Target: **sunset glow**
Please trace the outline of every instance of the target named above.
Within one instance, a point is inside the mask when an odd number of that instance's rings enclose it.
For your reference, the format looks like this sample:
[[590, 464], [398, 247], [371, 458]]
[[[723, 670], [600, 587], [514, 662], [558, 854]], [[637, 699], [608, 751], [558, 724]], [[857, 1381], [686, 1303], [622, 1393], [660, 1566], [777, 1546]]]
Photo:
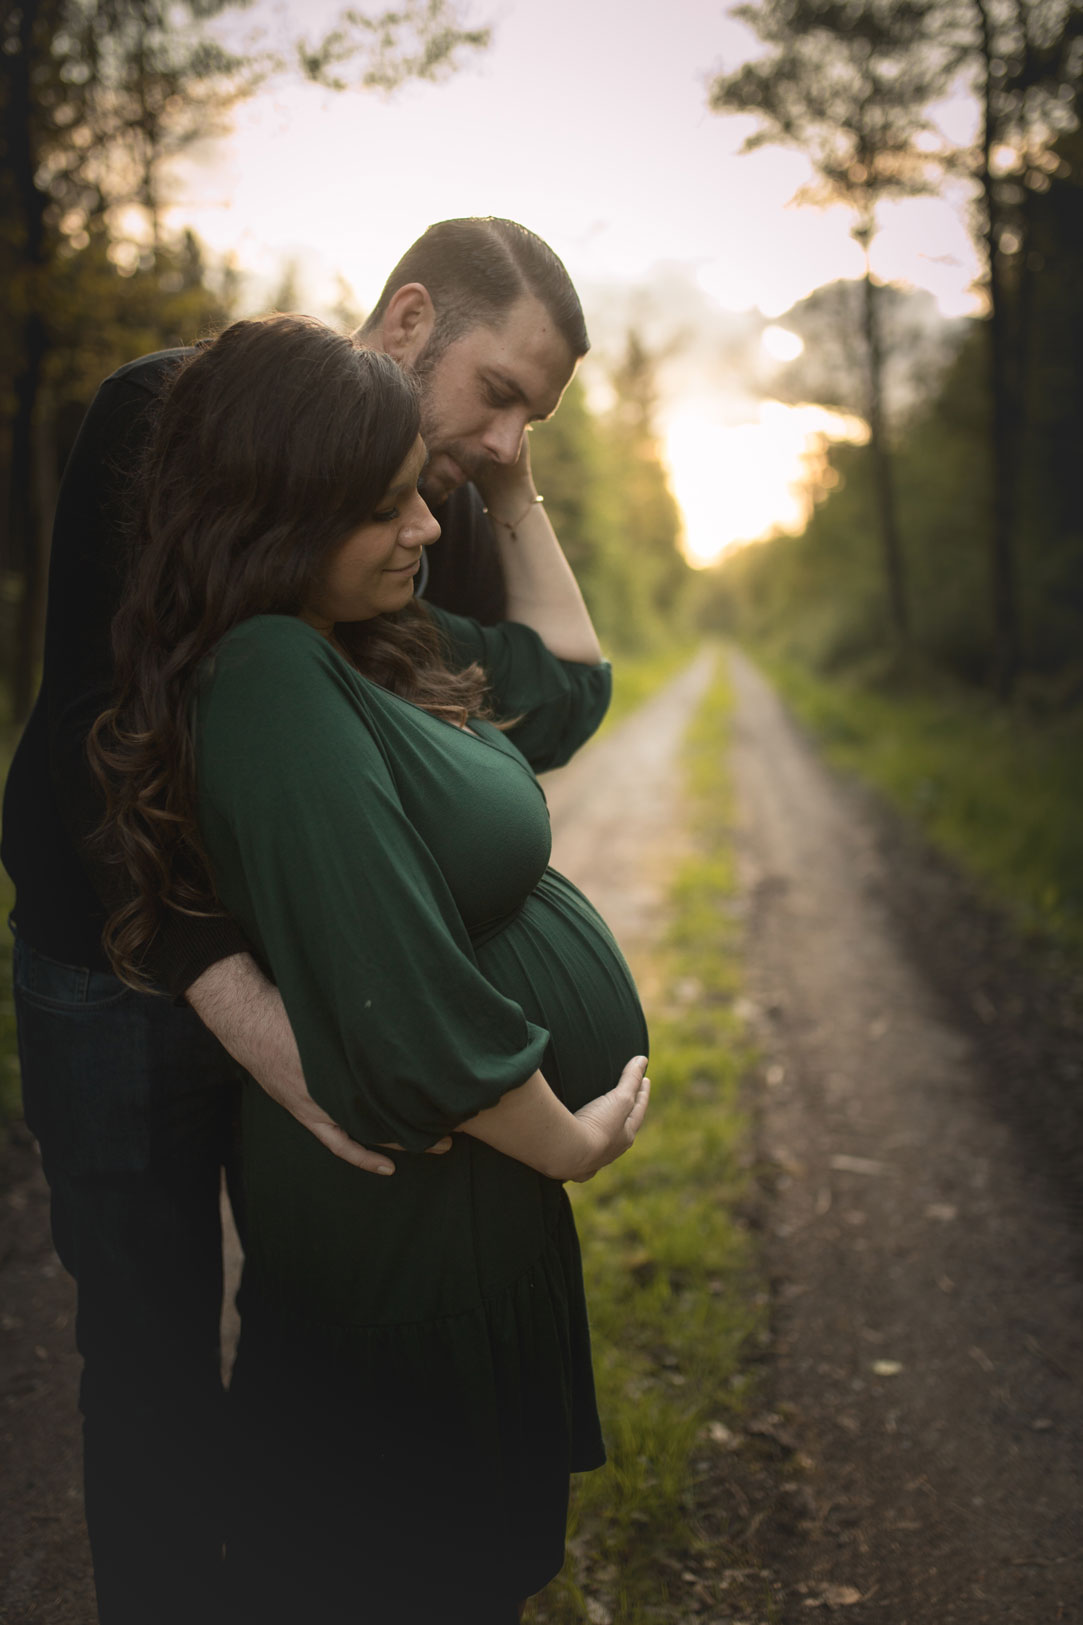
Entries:
[[799, 532], [806, 522], [815, 491], [824, 473], [826, 448], [834, 440], [864, 441], [868, 435], [863, 421], [813, 405], [788, 406], [775, 400], [762, 403], [755, 421], [729, 426], [712, 420], [708, 411], [679, 410], [667, 422], [665, 444], [673, 488], [685, 519], [685, 553], [694, 566], [713, 564], [727, 548], [780, 531]]
[[794, 332], [779, 326], [773, 325], [764, 329], [761, 339], [761, 343], [764, 349], [773, 359], [784, 363], [796, 359], [805, 348], [803, 340]]

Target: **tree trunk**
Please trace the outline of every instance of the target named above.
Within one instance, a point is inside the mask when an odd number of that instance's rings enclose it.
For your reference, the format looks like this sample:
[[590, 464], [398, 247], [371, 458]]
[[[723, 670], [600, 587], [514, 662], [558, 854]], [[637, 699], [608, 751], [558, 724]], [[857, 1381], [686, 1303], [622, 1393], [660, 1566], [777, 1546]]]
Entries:
[[984, 0], [975, 0], [981, 31], [984, 111], [980, 176], [986, 213], [985, 237], [990, 297], [989, 341], [992, 406], [990, 419], [993, 507], [990, 541], [990, 578], [993, 633], [992, 684], [999, 698], [1007, 701], [1014, 689], [1020, 662], [1020, 625], [1015, 547], [1019, 441], [1019, 379], [1016, 375], [1011, 304], [999, 251], [999, 202], [991, 167], [992, 152], [998, 138], [993, 67], [995, 55], [991, 21]]
[[884, 404], [883, 369], [883, 344], [880, 323], [879, 294], [867, 258], [864, 285], [864, 322], [868, 375], [868, 415], [876, 508], [892, 629], [901, 646], [909, 641], [909, 610], [901, 542], [898, 525], [892, 460], [887, 438]]
[[24, 325], [22, 340], [22, 366], [15, 384], [15, 406], [11, 435], [10, 504], [12, 551], [22, 575], [22, 589], [15, 629], [15, 657], [12, 675], [12, 722], [19, 727], [25, 722], [33, 703], [42, 651], [48, 564], [48, 540], [53, 511], [42, 510], [43, 472], [42, 378], [47, 347], [44, 326], [33, 314]]
[[13, 382], [14, 406], [11, 428], [10, 505], [10, 545], [14, 567], [23, 573], [23, 590], [16, 631], [16, 647], [12, 699], [13, 721], [22, 723], [30, 710], [40, 657], [45, 593], [40, 543], [43, 528], [51, 523], [51, 515], [39, 512], [37, 468], [40, 396], [50, 341], [43, 313], [43, 281], [48, 259], [46, 224], [47, 199], [37, 184], [34, 133], [34, 68], [40, 5], [26, 0], [20, 17], [18, 49], [7, 56], [6, 132], [11, 175], [21, 217], [17, 282], [25, 311], [19, 330], [16, 373]]

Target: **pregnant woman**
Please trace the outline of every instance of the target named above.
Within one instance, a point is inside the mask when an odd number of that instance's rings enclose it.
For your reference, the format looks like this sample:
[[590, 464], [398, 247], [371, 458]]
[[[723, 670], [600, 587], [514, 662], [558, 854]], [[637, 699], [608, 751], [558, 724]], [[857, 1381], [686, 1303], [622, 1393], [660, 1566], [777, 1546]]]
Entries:
[[[111, 800], [104, 837], [119, 864], [127, 897], [106, 933], [115, 964], [131, 980], [163, 909], [232, 914], [284, 996], [312, 1094], [356, 1140], [401, 1146], [394, 1178], [362, 1179], [253, 1085], [244, 1099], [242, 1332], [230, 1391], [234, 1510], [226, 1558], [237, 1625], [507, 1625], [562, 1565], [569, 1474], [603, 1463], [577, 1239], [562, 1180], [587, 1178], [630, 1147], [646, 1112], [645, 1025], [630, 974], [605, 924], [578, 891], [549, 867], [549, 815], [534, 771], [559, 765], [595, 730], [609, 699], [609, 678], [582, 600], [531, 485], [526, 443], [514, 465], [476, 471], [501, 540], [511, 619], [488, 629], [412, 601], [422, 550], [440, 531], [417, 491], [425, 459], [413, 386], [393, 363], [302, 317], [236, 323], [177, 371], [151, 448], [131, 578], [114, 629], [119, 691], [90, 748]], [[450, 1133], [445, 1156], [419, 1154]]]

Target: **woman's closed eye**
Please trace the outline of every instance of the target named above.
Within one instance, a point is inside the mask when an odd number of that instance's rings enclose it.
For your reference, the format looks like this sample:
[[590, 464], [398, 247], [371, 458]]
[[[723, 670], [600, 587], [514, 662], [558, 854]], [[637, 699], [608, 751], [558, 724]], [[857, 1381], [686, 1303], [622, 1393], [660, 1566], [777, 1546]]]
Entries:
[[[373, 523], [386, 524], [400, 518], [400, 509], [398, 505], [373, 512], [371, 519]], [[419, 492], [422, 481], [424, 469], [415, 489]], [[424, 467], [428, 467], [428, 458]]]

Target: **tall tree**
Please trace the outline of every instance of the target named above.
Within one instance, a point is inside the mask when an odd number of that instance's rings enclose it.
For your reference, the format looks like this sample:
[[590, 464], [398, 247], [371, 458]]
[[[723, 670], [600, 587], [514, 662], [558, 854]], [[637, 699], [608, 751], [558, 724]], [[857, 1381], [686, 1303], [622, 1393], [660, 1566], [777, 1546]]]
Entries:
[[709, 99], [715, 112], [753, 114], [760, 125], [744, 142], [746, 152], [770, 143], [795, 146], [811, 160], [815, 178], [797, 194], [799, 201], [822, 206], [841, 204], [853, 213], [853, 235], [865, 254], [862, 323], [866, 384], [864, 411], [869, 425], [877, 518], [892, 625], [900, 642], [909, 636], [909, 603], [896, 504], [884, 389], [885, 345], [881, 309], [882, 287], [872, 273], [871, 252], [880, 201], [929, 191], [937, 172], [936, 133], [925, 109], [950, 81], [954, 65], [944, 52], [916, 49], [938, 0], [755, 0], [733, 10], [769, 48], [767, 55], [714, 80]]
[[[777, 318], [780, 325], [799, 336], [805, 348], [796, 359], [784, 365], [771, 387], [782, 399], [793, 402], [812, 401], [859, 417], [864, 412], [868, 386], [862, 323], [864, 288], [857, 280], [839, 280], [819, 287]], [[885, 416], [890, 433], [896, 438], [905, 417], [930, 398], [960, 344], [965, 323], [943, 318], [931, 293], [890, 284], [879, 289], [878, 298], [884, 337], [885, 369]]]
[[990, 421], [993, 497], [990, 543], [990, 574], [994, 639], [994, 684], [1003, 698], [1011, 694], [1019, 670], [1022, 642], [1017, 539], [1021, 447], [1023, 443], [1036, 258], [1032, 248], [1035, 206], [1062, 162], [1055, 150], [1056, 137], [1078, 128], [1083, 77], [1083, 4], [1078, 0], [956, 0], [939, 13], [939, 32], [951, 53], [961, 59], [981, 112], [975, 143], [958, 154], [957, 163], [975, 181], [975, 226], [984, 251], [989, 308]]
[[16, 668], [15, 718], [26, 714], [39, 655], [51, 509], [49, 472], [55, 465], [51, 371], [55, 363], [57, 290], [69, 273], [71, 258], [104, 244], [106, 257], [118, 253], [122, 211], [136, 209], [145, 223], [145, 261], [152, 264], [161, 251], [161, 183], [166, 167], [184, 147], [224, 121], [231, 107], [272, 74], [296, 70], [324, 84], [392, 87], [410, 77], [435, 78], [453, 67], [460, 51], [485, 46], [488, 32], [460, 28], [454, 0], [409, 0], [400, 8], [373, 15], [348, 10], [319, 42], [295, 41], [289, 56], [244, 58], [217, 44], [207, 27], [215, 18], [247, 0], [14, 0], [0, 12], [0, 272], [10, 291], [11, 324], [0, 345], [0, 411], [7, 420], [10, 446], [7, 558], [10, 571], [23, 582]]

